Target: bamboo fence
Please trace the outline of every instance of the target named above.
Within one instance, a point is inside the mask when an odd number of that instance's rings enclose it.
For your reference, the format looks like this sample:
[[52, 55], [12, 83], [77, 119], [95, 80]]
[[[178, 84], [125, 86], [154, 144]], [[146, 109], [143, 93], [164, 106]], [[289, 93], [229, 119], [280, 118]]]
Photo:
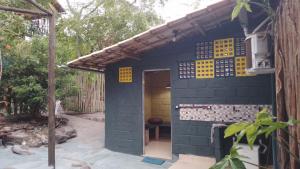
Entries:
[[65, 106], [64, 108], [68, 113], [68, 111], [84, 113], [89, 113], [104, 112], [105, 109], [104, 100], [105, 89], [104, 91], [105, 84], [104, 75], [103, 73], [96, 73], [92, 75], [93, 77], [91, 78], [91, 73], [83, 72], [76, 76], [76, 82], [79, 87], [79, 89], [77, 94], [71, 97], [66, 98], [65, 102]]

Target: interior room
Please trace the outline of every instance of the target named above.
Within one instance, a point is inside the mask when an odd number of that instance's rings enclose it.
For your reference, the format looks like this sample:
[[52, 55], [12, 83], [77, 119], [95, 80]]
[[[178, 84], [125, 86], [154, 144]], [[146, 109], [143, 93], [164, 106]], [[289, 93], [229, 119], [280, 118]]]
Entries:
[[171, 97], [170, 74], [170, 70], [164, 70], [162, 71], [149, 71], [145, 72], [144, 77], [144, 122], [145, 126], [144, 139], [144, 155], [146, 156], [159, 158], [164, 159], [172, 159], [171, 142]]

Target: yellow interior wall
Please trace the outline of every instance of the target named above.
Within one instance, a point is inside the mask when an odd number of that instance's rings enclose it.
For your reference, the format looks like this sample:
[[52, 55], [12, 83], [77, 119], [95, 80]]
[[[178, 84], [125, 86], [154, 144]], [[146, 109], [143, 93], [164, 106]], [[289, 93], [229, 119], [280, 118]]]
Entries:
[[146, 123], [147, 121], [151, 116], [151, 92], [150, 81], [150, 77], [146, 75], [144, 79], [144, 114], [145, 112], [144, 117]]
[[170, 75], [169, 71], [161, 71], [157, 72], [152, 72], [146, 73], [145, 80], [145, 100], [144, 98], [145, 104], [145, 121], [152, 117], [156, 117], [160, 118], [165, 122], [170, 122], [171, 120], [171, 104], [170, 99], [171, 101], [171, 96], [170, 89], [165, 87], [169, 85], [170, 85]]

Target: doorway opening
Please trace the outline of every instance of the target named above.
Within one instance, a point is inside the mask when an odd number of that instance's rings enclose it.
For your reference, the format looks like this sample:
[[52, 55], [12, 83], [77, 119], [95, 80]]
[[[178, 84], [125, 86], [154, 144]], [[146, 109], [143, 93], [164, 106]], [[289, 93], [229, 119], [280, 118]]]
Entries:
[[171, 91], [170, 70], [158, 70], [156, 71], [145, 71], [144, 74], [144, 129], [144, 155], [150, 157], [154, 157], [164, 159], [172, 159], [171, 140]]

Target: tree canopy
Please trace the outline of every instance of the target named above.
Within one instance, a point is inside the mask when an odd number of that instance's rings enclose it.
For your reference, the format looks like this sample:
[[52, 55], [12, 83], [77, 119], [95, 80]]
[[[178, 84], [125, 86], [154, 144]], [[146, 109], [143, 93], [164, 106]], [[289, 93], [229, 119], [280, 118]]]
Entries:
[[[56, 95], [61, 99], [73, 94], [78, 86], [74, 83], [74, 79], [76, 72], [65, 67], [66, 62], [96, 50], [98, 50], [146, 30], [151, 26], [161, 23], [162, 21], [156, 14], [153, 8], [154, 0], [143, 0], [139, 2], [130, 2], [126, 0], [93, 0], [85, 5], [76, 8], [69, 4], [67, 10], [69, 14], [59, 17], [57, 23], [57, 44]], [[9, 13], [0, 12], [0, 50], [2, 51], [3, 65], [3, 77], [0, 83], [0, 98], [10, 103], [6, 108], [7, 112], [13, 114], [19, 113], [32, 114], [36, 115], [42, 111], [46, 110], [47, 78], [48, 37], [44, 35], [27, 33], [32, 23], [24, 19], [20, 16]], [[18, 7], [31, 8], [29, 5], [17, 0], [0, 0], [0, 4]], [[41, 4], [46, 5], [51, 1], [49, 0], [38, 0]], [[71, 90], [65, 91], [67, 85], [69, 90], [71, 85]], [[148, 6], [145, 4], [153, 4]]]

